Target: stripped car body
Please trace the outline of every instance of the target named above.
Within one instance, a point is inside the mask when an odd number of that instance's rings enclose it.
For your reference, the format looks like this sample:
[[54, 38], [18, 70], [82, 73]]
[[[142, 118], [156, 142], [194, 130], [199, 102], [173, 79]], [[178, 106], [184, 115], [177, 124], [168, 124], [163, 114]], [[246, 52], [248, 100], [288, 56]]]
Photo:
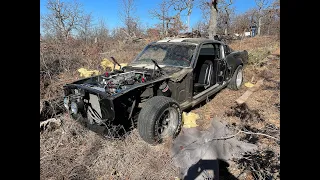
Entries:
[[228, 85], [232, 79], [238, 67], [242, 67], [249, 57], [247, 51], [234, 51], [227, 45], [222, 42], [208, 39], [194, 38], [180, 38], [178, 39], [168, 39], [155, 42], [148, 44], [142, 52], [129, 64], [119, 70], [115, 70], [104, 74], [83, 79], [64, 86], [65, 100], [65, 105], [75, 119], [81, 119], [87, 127], [97, 132], [104, 132], [109, 127], [113, 125], [125, 125], [129, 126], [136, 121], [138, 114], [144, 107], [145, 102], [156, 96], [163, 96], [171, 98], [179, 105], [180, 111], [196, 105]]

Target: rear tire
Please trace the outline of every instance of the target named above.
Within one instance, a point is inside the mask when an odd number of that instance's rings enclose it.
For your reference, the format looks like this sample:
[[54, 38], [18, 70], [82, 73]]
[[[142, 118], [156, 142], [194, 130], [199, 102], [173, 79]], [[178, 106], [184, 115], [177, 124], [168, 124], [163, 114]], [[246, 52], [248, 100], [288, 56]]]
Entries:
[[239, 65], [235, 71], [228, 85], [228, 89], [229, 88], [233, 90], [238, 90], [240, 89], [243, 82], [243, 66], [241, 65]]
[[168, 97], [162, 96], [155, 96], [148, 100], [140, 112], [138, 117], [138, 121], [137, 126], [139, 133], [143, 140], [150, 144], [154, 145], [162, 143], [163, 139], [170, 137], [175, 138], [181, 130], [182, 120], [182, 115], [181, 110], [178, 103], [173, 99]]

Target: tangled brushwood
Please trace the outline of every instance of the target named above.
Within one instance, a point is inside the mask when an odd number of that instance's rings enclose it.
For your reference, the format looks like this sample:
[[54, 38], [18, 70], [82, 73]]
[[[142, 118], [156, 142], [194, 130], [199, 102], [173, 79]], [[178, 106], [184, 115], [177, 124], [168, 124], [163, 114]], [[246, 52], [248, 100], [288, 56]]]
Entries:
[[226, 112], [226, 115], [229, 116], [235, 116], [239, 118], [243, 121], [246, 122], [250, 121], [263, 122], [264, 120], [261, 116], [259, 112], [260, 111], [254, 110], [250, 110], [246, 104], [242, 104], [240, 105], [236, 105], [231, 107], [229, 111]]
[[264, 151], [249, 152], [244, 154], [242, 158], [237, 161], [238, 165], [239, 168], [242, 169], [249, 170], [254, 178], [260, 180], [264, 179], [268, 180], [280, 178], [280, 156], [279, 154], [275, 154], [272, 150], [262, 150]]

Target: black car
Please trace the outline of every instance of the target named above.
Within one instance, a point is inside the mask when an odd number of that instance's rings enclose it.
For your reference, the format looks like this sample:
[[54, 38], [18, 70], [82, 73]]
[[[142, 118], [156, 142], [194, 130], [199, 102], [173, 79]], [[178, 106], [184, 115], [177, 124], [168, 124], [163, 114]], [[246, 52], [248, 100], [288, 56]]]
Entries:
[[[234, 51], [227, 45], [220, 41], [198, 38], [180, 38], [178, 39], [168, 39], [162, 40], [148, 44], [138, 56], [130, 63], [126, 66], [101, 75], [85, 78], [64, 86], [64, 94], [65, 92], [64, 104], [73, 118], [82, 122], [87, 127], [96, 132], [102, 133], [106, 136], [115, 136], [116, 131], [120, 131], [114, 127], [131, 127], [137, 126], [140, 136], [147, 142], [151, 144], [160, 144], [165, 137], [175, 137], [179, 132], [182, 125], [182, 110], [196, 105], [225, 87], [235, 90], [239, 89], [243, 80], [243, 67], [248, 59], [248, 54], [246, 50], [242, 51]], [[114, 64], [118, 64], [113, 57]]]

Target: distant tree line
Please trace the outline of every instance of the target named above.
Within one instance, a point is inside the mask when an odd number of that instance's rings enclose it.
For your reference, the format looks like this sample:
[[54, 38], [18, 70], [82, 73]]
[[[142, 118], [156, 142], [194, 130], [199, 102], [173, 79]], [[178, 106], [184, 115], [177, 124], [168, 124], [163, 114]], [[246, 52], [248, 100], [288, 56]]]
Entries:
[[[61, 41], [65, 41], [71, 39], [79, 39], [83, 40], [87, 43], [92, 42], [104, 41], [110, 38], [121, 40], [136, 40], [140, 38], [146, 38], [157, 39], [171, 36], [175, 36], [182, 32], [190, 32], [195, 30], [199, 31], [201, 35], [211, 38], [218, 34], [222, 34], [226, 35], [235, 33], [240, 34], [246, 31], [250, 31], [250, 27], [257, 26], [257, 35], [279, 35], [280, 31], [280, 0], [255, 0], [256, 7], [240, 14], [235, 14], [235, 9], [234, 0], [162, 0], [155, 9], [149, 9], [150, 18], [157, 19], [158, 23], [150, 27], [143, 25], [136, 14], [137, 7], [135, 0], [118, 0], [119, 4], [119, 11], [118, 15], [122, 25], [116, 28], [109, 29], [105, 19], [99, 19], [97, 24], [93, 25], [94, 19], [92, 13], [85, 12], [82, 4], [77, 1], [47, 0], [46, 6], [48, 13], [41, 15], [40, 22], [43, 31], [40, 35], [42, 39], [53, 39]], [[203, 18], [190, 27], [190, 20], [194, 6], [201, 9]], [[182, 21], [186, 18], [186, 22]]]

